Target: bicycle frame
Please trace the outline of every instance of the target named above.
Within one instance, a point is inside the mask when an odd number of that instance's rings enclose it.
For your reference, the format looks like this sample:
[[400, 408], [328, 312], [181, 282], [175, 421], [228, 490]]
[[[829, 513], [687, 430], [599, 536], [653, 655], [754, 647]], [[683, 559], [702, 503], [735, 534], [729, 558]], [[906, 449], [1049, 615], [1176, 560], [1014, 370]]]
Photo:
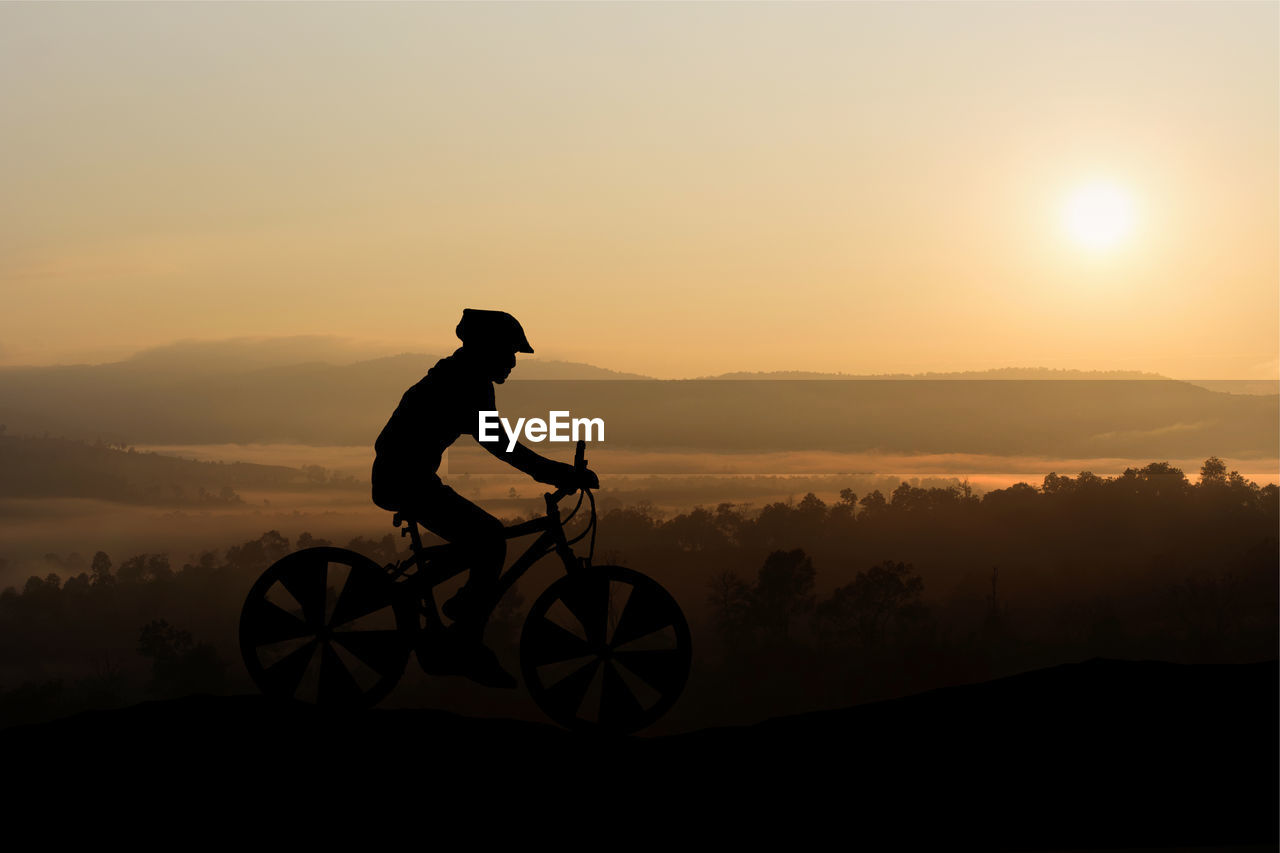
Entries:
[[[590, 498], [591, 516], [587, 529], [572, 540], [567, 539], [564, 530], [565, 519], [560, 519], [558, 502], [572, 492], [562, 490], [545, 494], [546, 515], [506, 527], [502, 531], [506, 540], [541, 533], [499, 578], [495, 602], [499, 601], [509, 590], [537, 561], [553, 552], [560, 556], [568, 573], [589, 566], [590, 558], [578, 558], [571, 545], [593, 530], [596, 523], [594, 498], [588, 489], [583, 489], [584, 496]], [[443, 582], [470, 569], [456, 561], [458, 546], [452, 543], [423, 547], [417, 521], [403, 518], [398, 512], [393, 521], [398, 528], [403, 521], [409, 525], [401, 534], [410, 536], [412, 555], [404, 560], [387, 567], [392, 580], [412, 585], [415, 589], [428, 591]], [[423, 610], [433, 628], [443, 627], [435, 608]], [[419, 571], [407, 575], [408, 570], [416, 566]], [[575, 515], [582, 499], [568, 517]]]

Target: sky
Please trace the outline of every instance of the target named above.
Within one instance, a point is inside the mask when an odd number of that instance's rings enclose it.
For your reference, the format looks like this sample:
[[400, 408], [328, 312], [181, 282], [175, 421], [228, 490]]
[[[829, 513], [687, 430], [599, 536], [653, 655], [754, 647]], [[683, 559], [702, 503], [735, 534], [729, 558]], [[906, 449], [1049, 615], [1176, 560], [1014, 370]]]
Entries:
[[507, 309], [521, 320], [538, 355], [670, 378], [743, 370], [808, 370], [859, 373], [973, 370], [1008, 366], [1151, 371], [1181, 378], [1259, 379], [1280, 377], [1280, 4], [1272, 3], [851, 3], [0, 4], [0, 365], [107, 361], [178, 339], [334, 335], [393, 350], [446, 351], [462, 307]]

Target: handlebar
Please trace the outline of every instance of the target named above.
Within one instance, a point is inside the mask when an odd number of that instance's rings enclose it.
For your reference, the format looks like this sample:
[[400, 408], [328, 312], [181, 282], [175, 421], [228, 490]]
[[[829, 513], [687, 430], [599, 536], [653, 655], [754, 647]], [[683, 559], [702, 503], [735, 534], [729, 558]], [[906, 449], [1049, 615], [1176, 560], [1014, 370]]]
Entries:
[[[581, 490], [579, 486], [574, 488], [561, 488], [552, 493], [545, 493], [547, 511], [550, 513], [562, 498]], [[587, 466], [585, 455], [585, 440], [577, 440], [573, 468], [580, 473], [586, 470]]]

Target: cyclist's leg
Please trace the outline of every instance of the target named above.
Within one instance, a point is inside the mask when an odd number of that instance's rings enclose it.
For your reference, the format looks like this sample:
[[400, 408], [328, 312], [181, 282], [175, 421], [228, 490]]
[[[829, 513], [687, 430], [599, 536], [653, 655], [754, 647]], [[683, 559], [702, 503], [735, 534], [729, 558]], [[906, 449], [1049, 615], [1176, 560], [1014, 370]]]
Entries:
[[460, 592], [461, 598], [475, 617], [467, 620], [477, 640], [482, 636], [497, 590], [499, 577], [505, 561], [506, 545], [502, 523], [497, 519], [447, 486], [439, 485], [420, 493], [413, 502], [412, 515], [427, 529], [459, 547], [470, 569], [467, 581]]

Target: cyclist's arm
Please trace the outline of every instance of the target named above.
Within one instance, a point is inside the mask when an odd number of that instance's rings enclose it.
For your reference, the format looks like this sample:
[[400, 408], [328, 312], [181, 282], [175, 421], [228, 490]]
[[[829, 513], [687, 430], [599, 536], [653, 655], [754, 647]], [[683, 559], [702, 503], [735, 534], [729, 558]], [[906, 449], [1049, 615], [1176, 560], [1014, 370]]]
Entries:
[[[519, 441], [508, 451], [509, 438], [503, 434], [497, 441], [480, 441], [478, 417], [464, 427], [485, 450], [539, 482], [560, 487], [575, 488], [583, 479], [572, 465], [547, 458], [535, 452]], [[478, 411], [497, 411], [492, 388], [491, 384], [482, 391]], [[598, 478], [591, 472], [587, 472], [585, 483], [592, 488], [598, 488]]]
[[539, 482], [559, 486], [574, 479], [575, 473], [572, 465], [556, 461], [542, 456], [518, 441], [511, 450], [507, 450], [507, 438], [496, 441], [486, 442], [478, 442], [482, 447], [496, 457], [511, 465]]

